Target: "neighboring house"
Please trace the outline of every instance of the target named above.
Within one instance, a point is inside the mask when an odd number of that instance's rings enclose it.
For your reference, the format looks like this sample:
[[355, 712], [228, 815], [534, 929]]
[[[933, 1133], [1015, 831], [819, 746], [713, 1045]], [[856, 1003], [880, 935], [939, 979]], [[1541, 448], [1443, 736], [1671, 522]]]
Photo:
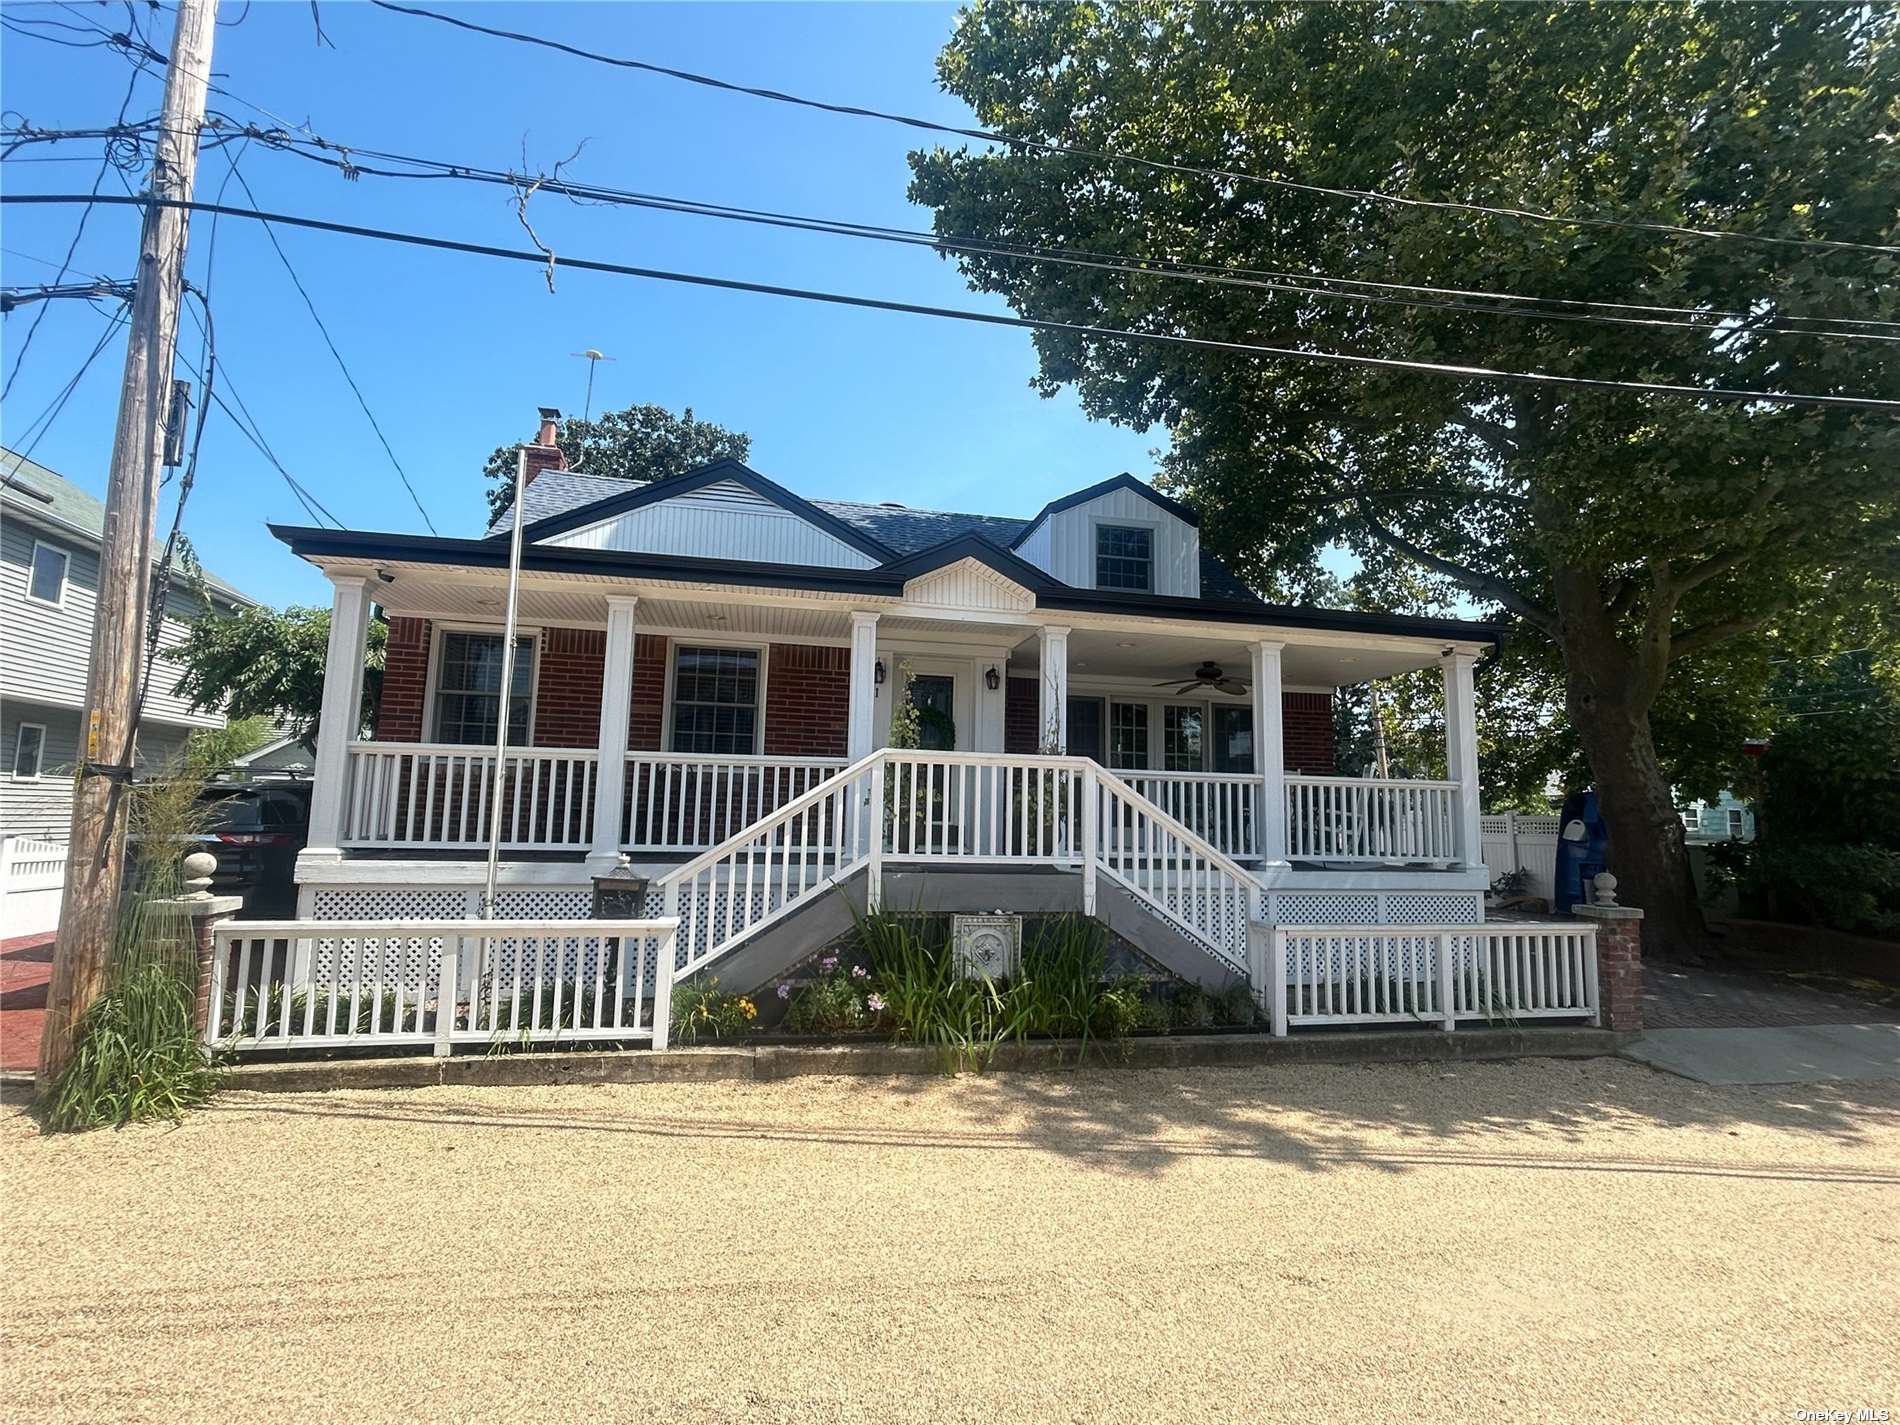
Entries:
[[1753, 841], [1755, 834], [1755, 814], [1752, 806], [1740, 799], [1730, 790], [1724, 790], [1713, 802], [1687, 802], [1678, 807], [1688, 841], [1702, 843], [1724, 841]]
[[[762, 984], [849, 921], [829, 887], [902, 909], [1093, 912], [1165, 968], [1207, 983], [1245, 973], [1264, 926], [1472, 926], [1490, 877], [1482, 861], [1472, 670], [1498, 632], [1479, 623], [1265, 604], [1203, 549], [1197, 513], [1127, 475], [1100, 482], [1020, 519], [803, 498], [733, 460], [640, 485], [567, 472], [546, 411], [530, 460], [509, 752], [498, 781], [492, 752], [503, 699], [500, 667], [513, 511], [476, 539], [273, 526], [273, 533], [334, 583], [333, 620], [308, 845], [299, 862], [300, 915], [396, 923], [479, 915], [490, 818], [501, 803], [503, 861], [494, 915], [543, 920], [587, 915], [592, 877], [626, 855], [650, 881], [646, 910], [681, 915], [680, 971], [712, 967], [730, 988]], [[1335, 775], [1330, 706], [1336, 687], [1430, 666], [1444, 675], [1451, 779], [1387, 781]], [[375, 604], [389, 619], [386, 665], [370, 738], [355, 735], [366, 629]], [[1325, 952], [1333, 969], [1369, 952], [1416, 992], [1429, 937]], [[883, 750], [907, 678], [923, 717], [919, 749]], [[1416, 1002], [1361, 1007], [1363, 1018], [1417, 1018]]]
[[252, 779], [261, 778], [308, 777], [314, 766], [314, 751], [301, 735], [294, 733], [282, 733], [251, 752], [233, 759], [230, 766], [238, 775]]
[[[0, 830], [7, 835], [64, 841], [68, 833], [75, 771], [80, 758], [89, 656], [94, 629], [104, 508], [100, 501], [57, 474], [13, 452], [0, 449], [0, 757]], [[179, 752], [192, 729], [224, 726], [223, 715], [196, 712], [172, 691], [180, 669], [165, 653], [183, 640], [187, 622], [210, 613], [226, 613], [252, 602], [229, 585], [206, 572], [202, 595], [189, 579], [173, 579], [161, 639], [161, 650], [145, 704], [138, 741], [139, 765], [161, 767]]]

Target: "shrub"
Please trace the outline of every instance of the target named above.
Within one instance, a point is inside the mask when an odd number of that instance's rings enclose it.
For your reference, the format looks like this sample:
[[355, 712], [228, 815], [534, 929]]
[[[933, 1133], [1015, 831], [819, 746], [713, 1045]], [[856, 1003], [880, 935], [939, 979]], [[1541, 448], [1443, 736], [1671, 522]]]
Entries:
[[819, 961], [820, 975], [815, 981], [795, 990], [790, 985], [780, 985], [779, 995], [790, 1000], [785, 1019], [786, 1028], [795, 1033], [839, 1033], [867, 1028], [875, 1022], [884, 999], [874, 989], [870, 973], [861, 965], [845, 966], [838, 954], [827, 954]]
[[672, 997], [672, 1035], [681, 1043], [697, 1043], [702, 1037], [715, 1039], [736, 1037], [746, 1031], [757, 1018], [757, 1006], [749, 996], [719, 990], [717, 977], [712, 977], [701, 983], [675, 986]]

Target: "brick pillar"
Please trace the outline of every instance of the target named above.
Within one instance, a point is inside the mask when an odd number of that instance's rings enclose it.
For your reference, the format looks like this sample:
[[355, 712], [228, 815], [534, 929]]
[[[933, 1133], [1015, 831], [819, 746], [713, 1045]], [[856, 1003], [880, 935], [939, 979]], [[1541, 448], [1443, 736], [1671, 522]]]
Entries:
[[1597, 970], [1600, 1022], [1603, 1027], [1620, 1032], [1640, 1033], [1643, 1028], [1642, 993], [1641, 909], [1615, 904], [1616, 877], [1606, 872], [1593, 879], [1594, 903], [1573, 905], [1572, 914], [1597, 924]]

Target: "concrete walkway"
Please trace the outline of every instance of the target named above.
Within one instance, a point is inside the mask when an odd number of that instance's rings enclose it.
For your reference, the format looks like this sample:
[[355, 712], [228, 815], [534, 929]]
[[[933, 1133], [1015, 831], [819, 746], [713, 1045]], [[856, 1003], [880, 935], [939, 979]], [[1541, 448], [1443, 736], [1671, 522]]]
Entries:
[[1624, 1056], [1709, 1085], [1756, 1085], [1888, 1079], [1900, 1080], [1900, 1025], [1868, 1023], [1717, 1028], [1667, 1028], [1654, 1030], [1622, 1050]]

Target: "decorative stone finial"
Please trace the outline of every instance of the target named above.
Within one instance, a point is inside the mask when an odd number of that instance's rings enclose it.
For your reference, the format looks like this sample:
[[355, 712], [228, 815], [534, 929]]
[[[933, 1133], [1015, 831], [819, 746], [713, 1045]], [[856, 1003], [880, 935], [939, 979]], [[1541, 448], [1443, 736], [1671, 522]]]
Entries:
[[196, 851], [184, 857], [182, 863], [185, 897], [191, 899], [209, 899], [212, 880], [218, 864], [216, 858], [208, 852]]
[[1606, 871], [1598, 874], [1593, 879], [1593, 903], [1600, 906], [1612, 907], [1617, 905], [1616, 890], [1618, 879], [1615, 875]]

